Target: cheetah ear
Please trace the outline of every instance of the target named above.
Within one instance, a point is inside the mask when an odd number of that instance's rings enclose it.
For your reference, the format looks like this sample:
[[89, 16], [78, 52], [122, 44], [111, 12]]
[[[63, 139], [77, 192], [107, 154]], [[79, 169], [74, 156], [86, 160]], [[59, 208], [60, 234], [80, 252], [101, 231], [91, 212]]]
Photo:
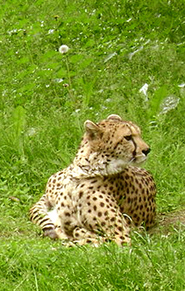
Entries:
[[94, 139], [99, 135], [101, 131], [98, 125], [89, 120], [86, 120], [84, 124], [84, 125], [86, 132], [90, 138], [90, 139]]
[[107, 119], [110, 120], [110, 119], [113, 120], [117, 120], [122, 121], [122, 118], [118, 115], [114, 114], [112, 114], [108, 116]]

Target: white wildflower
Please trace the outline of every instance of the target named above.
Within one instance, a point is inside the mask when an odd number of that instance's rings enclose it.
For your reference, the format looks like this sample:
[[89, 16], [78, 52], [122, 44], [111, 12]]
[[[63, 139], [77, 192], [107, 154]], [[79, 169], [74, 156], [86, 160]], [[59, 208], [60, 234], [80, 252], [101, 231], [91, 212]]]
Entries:
[[69, 49], [70, 48], [66, 45], [61, 45], [59, 48], [59, 52], [62, 54], [67, 53]]

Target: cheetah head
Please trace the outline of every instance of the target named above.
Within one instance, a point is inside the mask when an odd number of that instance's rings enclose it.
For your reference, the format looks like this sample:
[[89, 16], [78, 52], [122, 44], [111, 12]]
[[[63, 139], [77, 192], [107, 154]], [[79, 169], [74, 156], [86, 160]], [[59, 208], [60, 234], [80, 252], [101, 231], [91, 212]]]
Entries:
[[96, 124], [88, 119], [85, 123], [85, 132], [84, 141], [90, 149], [89, 155], [87, 158], [94, 167], [99, 167], [101, 172], [106, 172], [106, 174], [114, 174], [122, 171], [126, 166], [131, 165], [138, 165], [145, 161], [150, 150], [149, 146], [144, 142], [141, 136], [141, 132], [139, 127], [130, 121], [124, 121], [119, 115], [112, 114], [106, 119]]

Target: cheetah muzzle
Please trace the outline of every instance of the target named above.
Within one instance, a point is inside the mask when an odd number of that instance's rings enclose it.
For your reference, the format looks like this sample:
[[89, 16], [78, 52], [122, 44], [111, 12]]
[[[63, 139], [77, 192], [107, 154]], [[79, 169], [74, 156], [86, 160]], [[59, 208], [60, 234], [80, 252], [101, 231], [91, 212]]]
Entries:
[[139, 127], [130, 121], [123, 121], [120, 116], [113, 114], [106, 119], [96, 124], [88, 119], [85, 123], [85, 132], [78, 152], [71, 165], [55, 174], [50, 177], [46, 188], [46, 192], [35, 205], [31, 208], [30, 213], [31, 220], [42, 228], [44, 234], [54, 239], [57, 238], [61, 239], [65, 242], [77, 243], [81, 245], [91, 242], [96, 245], [110, 240], [115, 241], [119, 246], [130, 242], [130, 232], [131, 226], [138, 226], [143, 225], [147, 228], [151, 227], [154, 223], [155, 217], [155, 202], [156, 188], [152, 176], [146, 170], [139, 168], [139, 165], [145, 161], [150, 150], [149, 146], [142, 140]]

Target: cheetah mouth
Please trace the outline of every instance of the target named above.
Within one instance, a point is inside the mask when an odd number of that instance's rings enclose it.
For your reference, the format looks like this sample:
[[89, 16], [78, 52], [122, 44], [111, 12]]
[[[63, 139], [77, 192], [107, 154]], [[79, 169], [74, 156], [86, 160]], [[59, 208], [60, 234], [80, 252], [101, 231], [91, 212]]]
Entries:
[[147, 157], [148, 156], [143, 155], [139, 155], [135, 157], [134, 157], [130, 160], [130, 164], [137, 164], [137, 165], [142, 163], [146, 161]]

